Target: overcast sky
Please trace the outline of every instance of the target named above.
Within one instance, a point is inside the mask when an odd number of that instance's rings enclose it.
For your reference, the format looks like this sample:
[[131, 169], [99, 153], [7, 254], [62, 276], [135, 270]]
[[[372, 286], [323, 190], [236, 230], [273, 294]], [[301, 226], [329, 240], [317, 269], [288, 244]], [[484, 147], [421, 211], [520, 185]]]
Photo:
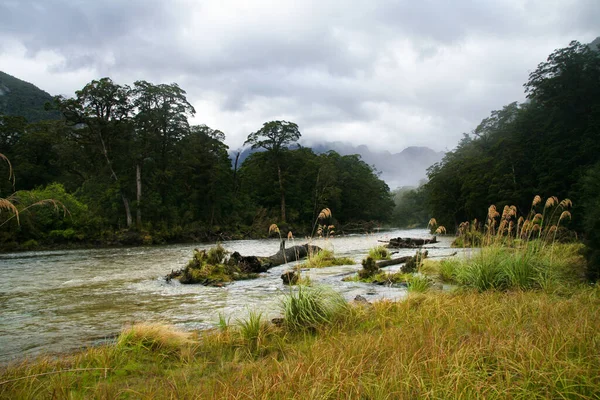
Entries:
[[471, 131], [489, 112], [511, 102], [524, 100], [523, 87], [529, 73], [555, 49], [567, 46], [572, 39], [587, 44], [600, 34], [600, 0], [413, 0], [409, 1], [367, 0], [341, 1], [331, 0], [259, 0], [0, 0], [0, 70], [36, 85], [49, 93], [71, 96], [91, 80], [106, 76], [123, 85], [142, 79], [155, 83], [179, 83], [198, 112], [192, 121], [224, 131], [231, 149], [239, 148], [249, 133], [258, 130], [266, 120], [285, 119], [298, 123], [305, 142], [339, 140], [395, 152], [409, 146], [428, 146], [436, 150], [453, 149], [463, 133]]

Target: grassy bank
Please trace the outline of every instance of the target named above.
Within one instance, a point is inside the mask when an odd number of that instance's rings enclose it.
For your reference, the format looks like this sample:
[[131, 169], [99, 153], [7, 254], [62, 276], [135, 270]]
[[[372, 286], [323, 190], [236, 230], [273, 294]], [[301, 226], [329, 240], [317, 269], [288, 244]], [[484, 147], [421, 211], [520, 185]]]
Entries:
[[323, 292], [290, 303], [289, 297], [283, 310], [289, 322], [276, 327], [255, 314], [233, 325], [221, 321], [220, 329], [199, 335], [181, 333], [163, 326], [143, 325], [124, 332], [115, 345], [92, 349], [56, 360], [44, 359], [12, 366], [0, 371], [0, 398], [270, 398], [300, 398], [304, 399], [345, 398], [391, 399], [402, 398], [598, 398], [600, 391], [600, 290], [596, 287], [579, 287], [557, 293], [543, 291], [476, 292], [411, 294], [405, 302], [383, 302], [372, 305], [346, 307], [334, 298], [320, 303]]

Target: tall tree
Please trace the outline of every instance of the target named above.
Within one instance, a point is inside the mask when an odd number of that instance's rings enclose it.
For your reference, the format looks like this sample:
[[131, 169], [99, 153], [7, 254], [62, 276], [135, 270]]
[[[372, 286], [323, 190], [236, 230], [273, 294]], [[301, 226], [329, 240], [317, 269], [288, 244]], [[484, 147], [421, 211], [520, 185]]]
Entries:
[[[114, 163], [115, 154], [122, 151], [114, 148], [130, 134], [131, 126], [131, 112], [133, 107], [130, 101], [130, 87], [116, 84], [109, 78], [103, 78], [89, 83], [81, 90], [76, 92], [76, 98], [66, 99], [59, 95], [56, 100], [60, 111], [75, 130], [86, 129], [104, 159], [111, 178], [117, 186], [125, 211], [127, 228], [132, 226], [132, 217], [129, 200], [117, 173], [117, 169]], [[89, 141], [85, 132], [81, 131], [82, 140]]]
[[286, 215], [285, 192], [281, 168], [283, 156], [289, 146], [297, 142], [301, 135], [296, 123], [285, 121], [271, 121], [263, 124], [261, 129], [253, 133], [249, 134], [245, 144], [251, 144], [252, 149], [262, 148], [267, 150], [270, 154], [277, 168], [280, 197], [281, 222], [286, 222]]
[[158, 165], [158, 169], [155, 173], [158, 183], [158, 190], [164, 204], [167, 191], [168, 179], [167, 171], [170, 165], [175, 144], [189, 133], [188, 116], [193, 116], [195, 111], [192, 105], [187, 101], [186, 92], [176, 84], [161, 84], [157, 85], [144, 81], [136, 81], [132, 90], [133, 102], [136, 112], [135, 118], [134, 154], [136, 173], [136, 223], [139, 229], [142, 223], [142, 168], [144, 160], [152, 155]]

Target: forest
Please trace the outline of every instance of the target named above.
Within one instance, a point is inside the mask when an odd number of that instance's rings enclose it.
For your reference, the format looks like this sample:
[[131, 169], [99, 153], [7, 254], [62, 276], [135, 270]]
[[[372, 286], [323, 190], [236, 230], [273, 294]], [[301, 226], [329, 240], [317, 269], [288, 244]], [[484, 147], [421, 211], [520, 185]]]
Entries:
[[572, 232], [563, 235], [575, 235], [586, 242], [589, 250], [591, 279], [597, 279], [599, 275], [600, 223], [600, 73], [600, 51], [573, 40], [568, 47], [556, 50], [529, 75], [529, 80], [523, 85], [528, 99], [522, 104], [514, 102], [494, 111], [471, 132], [466, 134], [455, 149], [447, 153], [441, 162], [428, 168], [428, 181], [421, 188], [396, 192], [397, 216], [408, 223], [425, 225], [428, 218], [433, 217], [450, 232], [455, 232], [461, 223], [467, 221], [485, 221], [488, 208], [492, 203], [500, 209], [507, 205], [516, 205], [520, 215], [527, 215], [531, 208], [531, 200], [534, 196], [568, 198], [573, 202], [573, 217], [568, 226]]
[[338, 226], [338, 231], [368, 230], [389, 219], [393, 206], [389, 188], [359, 156], [342, 156], [332, 151], [318, 155], [297, 143], [302, 134], [295, 123], [286, 121], [270, 121], [248, 136], [247, 144], [264, 151], [255, 152], [240, 165], [230, 160], [223, 132], [203, 125], [191, 126], [188, 120], [196, 112], [186, 98], [186, 92], [176, 84], [154, 84], [139, 80], [131, 86], [116, 84], [109, 77], [89, 82], [71, 98], [56, 97], [46, 108], [60, 112], [61, 118], [32, 122], [20, 115], [4, 115], [0, 117], [0, 149], [5, 158], [3, 165], [6, 179], [1, 182], [2, 197], [15, 206], [14, 210], [4, 209], [0, 242], [3, 249], [30, 249], [41, 245], [82, 244], [142, 244], [255, 237], [267, 236], [270, 223], [277, 223], [296, 234], [310, 235], [311, 224], [323, 207], [335, 208], [335, 219], [329, 222]]

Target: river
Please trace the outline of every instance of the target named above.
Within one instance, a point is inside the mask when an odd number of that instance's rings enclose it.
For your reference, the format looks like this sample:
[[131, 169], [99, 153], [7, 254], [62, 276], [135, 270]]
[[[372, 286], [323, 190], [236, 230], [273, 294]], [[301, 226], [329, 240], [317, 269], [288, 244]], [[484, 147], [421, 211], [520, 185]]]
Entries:
[[[233, 321], [246, 316], [250, 310], [262, 311], [269, 318], [278, 315], [282, 294], [290, 289], [283, 286], [280, 277], [281, 273], [293, 264], [277, 267], [255, 280], [235, 282], [222, 288], [166, 282], [163, 277], [172, 270], [182, 268], [191, 257], [194, 248], [207, 248], [212, 245], [203, 243], [168, 246], [12, 253], [0, 255], [0, 363], [44, 354], [51, 354], [71, 351], [110, 340], [125, 326], [137, 322], [164, 322], [186, 330], [215, 327], [220, 313]], [[333, 287], [350, 300], [359, 294], [370, 300], [386, 298], [401, 299], [407, 294], [404, 288], [372, 285], [354, 282], [342, 282], [342, 277], [361, 268], [360, 263], [370, 248], [393, 237], [430, 237], [425, 230], [394, 230], [375, 234], [346, 236], [312, 241], [315, 245], [334, 250], [336, 256], [346, 256], [355, 260], [356, 264], [343, 266], [309, 270], [305, 272], [314, 284], [324, 284]], [[239, 251], [243, 255], [267, 256], [277, 252], [279, 245], [276, 239], [230, 241], [221, 243], [228, 251]], [[430, 246], [430, 256], [449, 254], [450, 238], [441, 238], [441, 243]], [[414, 254], [414, 250], [401, 250], [395, 257]], [[297, 240], [296, 244], [303, 244], [306, 240]]]

